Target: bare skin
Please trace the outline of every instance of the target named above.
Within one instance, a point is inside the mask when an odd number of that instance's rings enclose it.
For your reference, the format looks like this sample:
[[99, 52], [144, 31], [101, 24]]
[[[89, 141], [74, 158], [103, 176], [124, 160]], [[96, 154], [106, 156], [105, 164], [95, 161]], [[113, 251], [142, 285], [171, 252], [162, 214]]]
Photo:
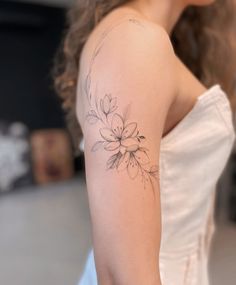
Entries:
[[140, 284], [157, 285], [161, 284], [158, 262], [161, 237], [161, 208], [160, 197], [159, 164], [161, 140], [192, 109], [197, 99], [206, 89], [194, 76], [175, 55], [169, 37], [172, 29], [185, 7], [190, 4], [206, 5], [213, 1], [202, 0], [188, 1], [156, 0], [151, 1], [139, 0], [118, 8], [109, 13], [99, 24], [91, 34], [83, 50], [81, 57], [77, 98], [77, 116], [84, 134], [87, 187], [92, 224], [94, 254], [99, 285], [107, 285]]

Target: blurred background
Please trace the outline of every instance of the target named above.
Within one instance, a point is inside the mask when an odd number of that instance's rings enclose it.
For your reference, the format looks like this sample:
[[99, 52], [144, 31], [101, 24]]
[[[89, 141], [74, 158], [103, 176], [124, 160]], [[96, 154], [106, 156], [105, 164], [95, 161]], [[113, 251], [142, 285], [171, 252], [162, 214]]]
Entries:
[[[65, 126], [65, 122], [59, 101], [53, 89], [51, 73], [53, 62], [53, 57], [59, 45], [63, 32], [66, 8], [71, 4], [73, 0], [36, 0], [20, 1], [0, 0], [0, 84], [1, 88], [0, 105], [0, 284], [9, 285], [75, 285], [81, 275], [91, 243], [91, 228], [86, 188], [84, 176], [84, 160], [82, 155], [74, 157], [72, 151], [71, 141]], [[232, 154], [217, 187], [217, 195], [215, 217], [218, 226], [213, 241], [210, 262], [210, 274], [212, 285], [236, 285], [236, 147], [234, 147]]]

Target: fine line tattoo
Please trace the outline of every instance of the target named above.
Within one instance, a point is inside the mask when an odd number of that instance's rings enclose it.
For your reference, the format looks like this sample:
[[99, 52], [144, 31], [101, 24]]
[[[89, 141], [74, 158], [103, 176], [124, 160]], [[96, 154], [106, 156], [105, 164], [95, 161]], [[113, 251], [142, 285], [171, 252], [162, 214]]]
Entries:
[[[113, 153], [109, 158], [106, 164], [106, 170], [116, 169], [119, 172], [125, 170], [130, 178], [134, 179], [140, 175], [145, 188], [147, 183], [151, 183], [154, 191], [153, 180], [158, 180], [159, 169], [157, 165], [150, 166], [150, 159], [148, 155], [148, 149], [142, 145], [146, 142], [145, 136], [140, 133], [137, 123], [129, 119], [131, 103], [127, 106], [122, 114], [118, 112], [117, 97], [113, 97], [111, 93], [106, 94], [100, 99], [92, 94], [91, 89], [91, 73], [92, 67], [90, 66], [88, 74], [86, 78], [86, 94], [89, 104], [90, 109], [86, 115], [86, 121], [91, 125], [100, 124], [101, 126], [99, 130], [100, 135], [100, 139], [94, 143], [91, 149], [92, 153], [102, 149]], [[92, 59], [91, 64], [93, 63], [101, 48], [97, 48]], [[131, 23], [138, 23], [137, 19], [129, 19]]]

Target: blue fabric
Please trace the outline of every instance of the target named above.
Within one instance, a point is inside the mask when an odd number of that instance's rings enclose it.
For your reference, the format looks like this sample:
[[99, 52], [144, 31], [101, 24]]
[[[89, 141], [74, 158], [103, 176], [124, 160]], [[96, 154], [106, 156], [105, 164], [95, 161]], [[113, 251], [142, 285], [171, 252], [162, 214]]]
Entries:
[[87, 257], [87, 259], [85, 265], [84, 270], [78, 284], [76, 285], [98, 285], [97, 280], [97, 276], [95, 264], [94, 257], [93, 249], [91, 249]]

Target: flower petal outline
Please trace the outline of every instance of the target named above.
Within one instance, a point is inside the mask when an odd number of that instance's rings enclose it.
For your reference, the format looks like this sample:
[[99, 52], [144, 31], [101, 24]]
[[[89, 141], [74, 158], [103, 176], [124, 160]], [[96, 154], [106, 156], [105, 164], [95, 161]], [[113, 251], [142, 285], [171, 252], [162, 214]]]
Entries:
[[108, 142], [106, 146], [104, 148], [105, 150], [112, 151], [118, 149], [120, 146], [120, 142], [119, 141], [116, 141], [112, 142]]
[[133, 156], [131, 153], [129, 162], [128, 167], [128, 173], [130, 177], [130, 178], [134, 179], [138, 174], [139, 170], [139, 165], [134, 156], [134, 154]]
[[122, 139], [121, 141], [121, 145], [126, 146], [124, 147], [128, 147], [132, 145], [138, 145], [139, 143], [137, 138], [135, 138], [129, 137], [131, 138]]
[[129, 152], [125, 152], [127, 153], [123, 154], [118, 163], [117, 168], [118, 171], [121, 171], [127, 168], [129, 163], [130, 158], [130, 154]]
[[141, 151], [139, 148], [137, 151], [133, 153], [135, 157], [136, 160], [141, 164], [146, 164], [150, 162], [149, 158], [146, 152], [145, 151]]
[[112, 112], [117, 109], [117, 104], [116, 106], [117, 102], [117, 98], [115, 97], [111, 99], [110, 106], [110, 112]]
[[108, 128], [102, 128], [100, 131], [101, 136], [107, 141], [109, 142], [113, 142], [118, 140], [115, 134]]
[[131, 123], [130, 123], [126, 125], [122, 133], [122, 139], [128, 138], [131, 137], [137, 128], [137, 123], [133, 123], [135, 122]]
[[119, 114], [115, 113], [113, 116], [111, 125], [113, 133], [119, 138], [121, 138], [122, 133], [124, 128], [124, 124], [123, 119]]
[[104, 113], [108, 114], [110, 110], [110, 99], [108, 95], [105, 95], [104, 99], [103, 100], [103, 107]]

